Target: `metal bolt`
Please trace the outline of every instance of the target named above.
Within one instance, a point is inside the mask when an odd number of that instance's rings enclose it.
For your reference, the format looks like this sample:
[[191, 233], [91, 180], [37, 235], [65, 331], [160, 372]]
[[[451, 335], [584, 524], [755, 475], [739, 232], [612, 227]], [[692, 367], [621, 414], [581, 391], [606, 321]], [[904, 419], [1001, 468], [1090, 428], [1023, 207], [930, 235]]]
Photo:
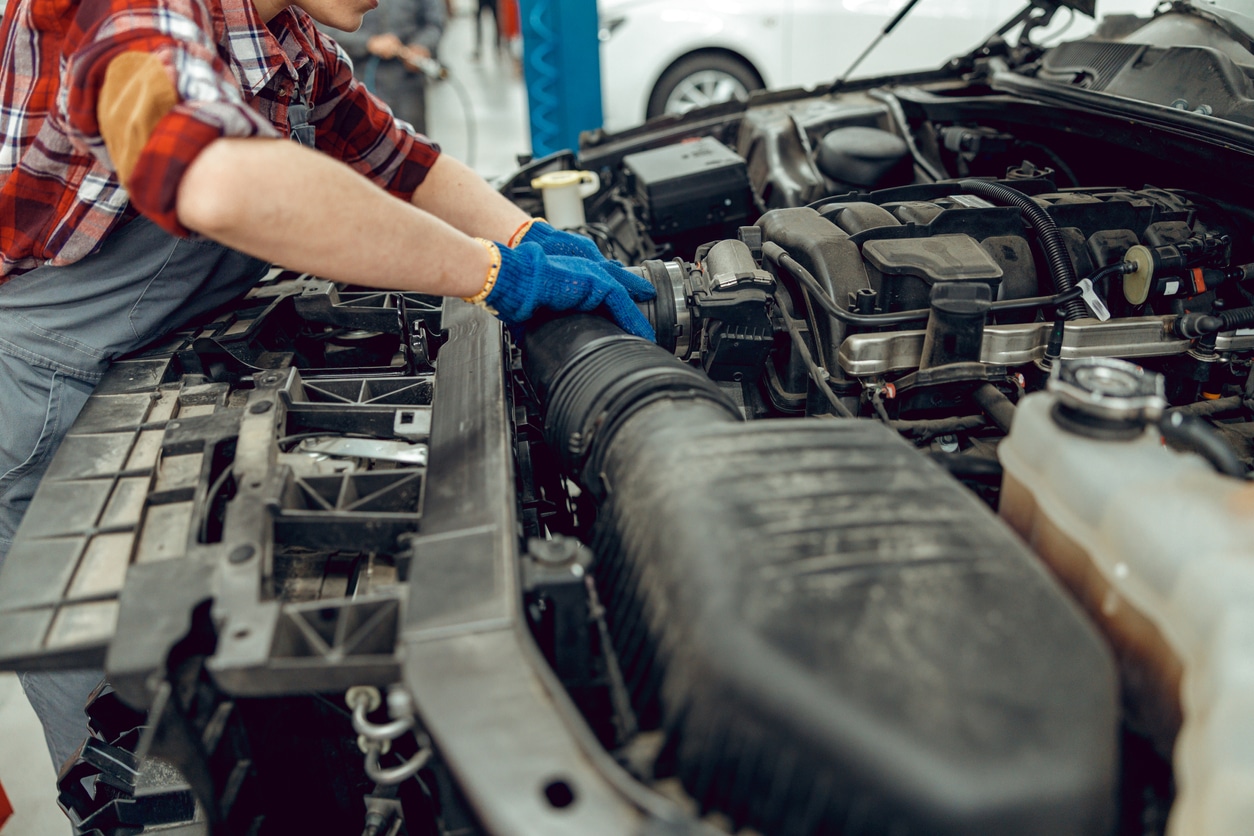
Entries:
[[377, 688], [370, 686], [353, 686], [346, 691], [345, 702], [350, 709], [355, 709], [360, 702], [367, 713], [376, 710], [381, 704], [382, 698]]
[[414, 712], [414, 706], [412, 697], [407, 690], [399, 686], [394, 686], [388, 690], [387, 701], [389, 716], [395, 719], [412, 716]]

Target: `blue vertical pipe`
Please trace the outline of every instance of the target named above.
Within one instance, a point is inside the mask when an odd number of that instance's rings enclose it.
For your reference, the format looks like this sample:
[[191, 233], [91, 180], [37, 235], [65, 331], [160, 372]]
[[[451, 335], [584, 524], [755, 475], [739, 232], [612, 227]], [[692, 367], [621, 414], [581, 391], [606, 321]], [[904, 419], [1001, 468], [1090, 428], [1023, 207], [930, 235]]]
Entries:
[[520, 0], [521, 27], [524, 44], [524, 76], [528, 97], [532, 152], [537, 157], [565, 149], [577, 149], [580, 131], [599, 128], [602, 122], [597, 3], [593, 0]]

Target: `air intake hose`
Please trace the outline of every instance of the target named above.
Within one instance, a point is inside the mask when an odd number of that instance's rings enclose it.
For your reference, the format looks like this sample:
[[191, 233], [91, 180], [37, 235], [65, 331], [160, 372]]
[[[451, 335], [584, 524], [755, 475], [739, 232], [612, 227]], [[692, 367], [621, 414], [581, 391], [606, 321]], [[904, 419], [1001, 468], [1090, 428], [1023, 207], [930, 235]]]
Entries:
[[[711, 379], [654, 344], [629, 335], [606, 319], [588, 314], [557, 318], [528, 331], [525, 342], [524, 370], [546, 408], [545, 437], [567, 468], [598, 496], [603, 490], [600, 477], [605, 452], [624, 422], [645, 408], [662, 400], [708, 414], [711, 408], [731, 422], [741, 420], [740, 412]], [[693, 418], [690, 409], [674, 409], [675, 421], [682, 425]]]
[[[1024, 218], [1036, 231], [1044, 249], [1054, 283], [1054, 292], [1059, 295], [1076, 287], [1077, 280], [1072, 261], [1061, 234], [1053, 220], [1043, 208], [1024, 193], [1004, 185], [983, 180], [965, 179], [957, 184], [965, 191], [999, 205], [1017, 207]], [[1088, 317], [1089, 313], [1081, 300], [1074, 299], [1061, 305], [1065, 319], [1072, 320]]]

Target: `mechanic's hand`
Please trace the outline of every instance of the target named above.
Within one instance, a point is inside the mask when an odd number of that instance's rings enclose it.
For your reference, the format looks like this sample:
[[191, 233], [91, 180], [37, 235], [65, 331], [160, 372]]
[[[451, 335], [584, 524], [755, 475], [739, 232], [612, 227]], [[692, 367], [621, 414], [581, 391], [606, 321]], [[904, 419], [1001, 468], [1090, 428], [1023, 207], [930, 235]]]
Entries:
[[405, 47], [397, 35], [391, 32], [372, 36], [367, 41], [367, 51], [371, 54], [384, 59], [396, 58]]
[[581, 235], [555, 229], [542, 219], [534, 219], [517, 239], [511, 241], [511, 246], [521, 242], [538, 244], [547, 255], [579, 257], [596, 261], [607, 261], [605, 257], [591, 240]]
[[422, 44], [411, 44], [404, 47], [401, 51], [399, 55], [404, 65], [408, 70], [416, 72], [421, 70], [421, 65], [423, 61], [432, 58], [430, 50]]
[[581, 257], [546, 255], [537, 243], [521, 243], [514, 249], [484, 241], [485, 246], [499, 253], [500, 265], [495, 282], [483, 302], [508, 324], [523, 323], [543, 308], [557, 312], [573, 310], [591, 311], [603, 304], [617, 323], [627, 332], [651, 341], [655, 339], [654, 330], [633, 302], [653, 299], [656, 293], [652, 284], [615, 263], [604, 261], [597, 263]]

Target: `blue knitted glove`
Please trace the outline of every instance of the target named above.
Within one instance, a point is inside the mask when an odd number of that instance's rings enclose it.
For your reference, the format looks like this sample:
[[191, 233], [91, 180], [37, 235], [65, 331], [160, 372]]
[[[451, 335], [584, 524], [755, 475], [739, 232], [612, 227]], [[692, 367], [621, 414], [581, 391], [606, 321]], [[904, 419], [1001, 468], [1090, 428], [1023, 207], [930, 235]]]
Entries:
[[655, 337], [654, 330], [632, 301], [651, 300], [656, 294], [653, 284], [616, 264], [605, 261], [597, 263], [581, 257], [547, 256], [537, 243], [524, 243], [512, 249], [499, 245], [500, 267], [491, 290], [483, 300], [484, 304], [495, 311], [500, 319], [509, 324], [525, 322], [541, 308], [557, 312], [572, 310], [589, 311], [603, 305], [619, 325], [628, 333], [653, 341]]
[[547, 255], [580, 257], [594, 261], [607, 261], [605, 257], [591, 240], [583, 236], [555, 229], [542, 219], [535, 219], [520, 238], [511, 242], [515, 246], [519, 243], [536, 243]]

